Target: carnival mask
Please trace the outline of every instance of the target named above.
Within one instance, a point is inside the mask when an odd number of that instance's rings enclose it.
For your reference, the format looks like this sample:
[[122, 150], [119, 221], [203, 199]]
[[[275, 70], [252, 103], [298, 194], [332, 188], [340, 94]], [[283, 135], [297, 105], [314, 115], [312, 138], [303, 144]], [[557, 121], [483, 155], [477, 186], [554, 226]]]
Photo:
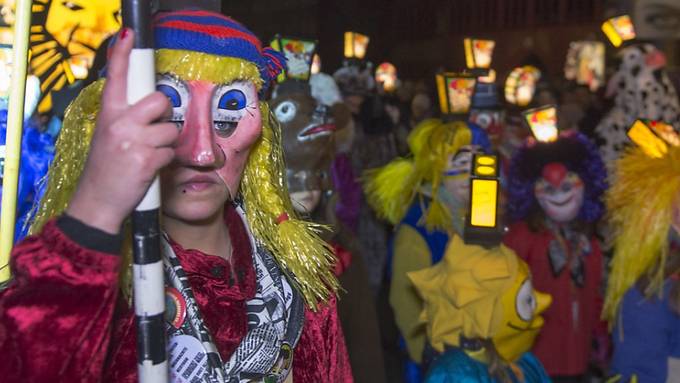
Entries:
[[448, 194], [455, 199], [456, 202], [462, 205], [466, 204], [469, 200], [469, 176], [471, 168], [472, 160], [474, 154], [480, 151], [480, 147], [476, 145], [465, 145], [453, 155], [449, 156], [447, 169], [444, 175], [443, 185]]
[[576, 173], [569, 171], [564, 164], [558, 163], [550, 163], [544, 166], [541, 179], [537, 180], [534, 186], [534, 193], [537, 200], [547, 217], [559, 223], [566, 223], [575, 219], [578, 215], [584, 201], [584, 185], [582, 180]]
[[181, 131], [175, 148], [176, 162], [183, 166], [195, 168], [214, 168], [217, 174], [226, 186], [231, 198], [237, 197], [242, 173], [247, 161], [251, 147], [260, 136], [262, 129], [262, 124], [257, 91], [253, 83], [248, 81], [237, 81], [227, 84], [217, 84], [206, 81], [186, 81], [169, 74], [160, 75], [157, 81], [157, 89], [168, 97], [172, 106], [172, 120]]
[[503, 322], [496, 333], [492, 338], [495, 347], [501, 357], [508, 362], [513, 362], [520, 358], [522, 354], [530, 350], [536, 337], [544, 324], [544, 320], [541, 315], [549, 306], [551, 302], [551, 296], [534, 290], [527, 265], [523, 262], [519, 262], [517, 275], [513, 284], [501, 297], [503, 312]]
[[503, 113], [501, 110], [478, 110], [472, 109], [470, 115], [469, 120], [484, 129], [495, 148], [500, 142], [503, 124], [502, 125]]
[[281, 124], [287, 171], [287, 178], [290, 195], [295, 209], [300, 212], [307, 213], [314, 211], [319, 204], [322, 192], [329, 188], [328, 171], [333, 155], [333, 134], [336, 128], [329, 115], [329, 108], [316, 102], [312, 96], [302, 91], [297, 92], [288, 92], [278, 95], [272, 102], [272, 109], [277, 119]]

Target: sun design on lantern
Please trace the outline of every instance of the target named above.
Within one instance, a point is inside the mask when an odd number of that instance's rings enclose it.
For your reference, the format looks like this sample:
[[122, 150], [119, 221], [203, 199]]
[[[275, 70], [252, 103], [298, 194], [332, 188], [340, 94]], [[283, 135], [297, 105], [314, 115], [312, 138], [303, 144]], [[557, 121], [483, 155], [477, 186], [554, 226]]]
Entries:
[[86, 77], [94, 59], [95, 51], [104, 40], [119, 29], [121, 24], [120, 0], [34, 0], [32, 8], [33, 13], [30, 34], [30, 45], [32, 56], [30, 64], [32, 72], [40, 78], [42, 97], [39, 107], [40, 112], [47, 112], [51, 107], [51, 92], [59, 90], [66, 85]]

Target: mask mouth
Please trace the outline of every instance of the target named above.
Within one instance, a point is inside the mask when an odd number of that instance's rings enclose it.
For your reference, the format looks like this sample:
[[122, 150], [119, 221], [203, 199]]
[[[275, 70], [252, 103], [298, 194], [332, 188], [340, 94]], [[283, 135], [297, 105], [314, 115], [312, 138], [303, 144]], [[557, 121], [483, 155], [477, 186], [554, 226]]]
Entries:
[[300, 141], [306, 141], [315, 139], [326, 136], [330, 136], [335, 130], [335, 125], [329, 123], [323, 124], [319, 124], [312, 122], [300, 132], [297, 136]]
[[563, 207], [567, 205], [572, 202], [574, 198], [574, 194], [571, 194], [561, 200], [555, 200], [547, 198], [544, 200], [549, 204], [558, 207]]

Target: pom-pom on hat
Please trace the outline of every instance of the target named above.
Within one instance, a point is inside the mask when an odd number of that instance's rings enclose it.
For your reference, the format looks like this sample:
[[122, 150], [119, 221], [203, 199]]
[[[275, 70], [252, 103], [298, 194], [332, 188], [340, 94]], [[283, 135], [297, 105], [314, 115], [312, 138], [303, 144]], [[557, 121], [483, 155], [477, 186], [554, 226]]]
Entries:
[[156, 16], [154, 22], [154, 41], [155, 49], [183, 50], [203, 53], [218, 56], [238, 58], [255, 64], [263, 81], [262, 90], [266, 89], [268, 86], [285, 67], [285, 57], [280, 53], [268, 47], [263, 49], [259, 39], [243, 25], [228, 17], [217, 13], [200, 10], [182, 10], [180, 11], [161, 13]]

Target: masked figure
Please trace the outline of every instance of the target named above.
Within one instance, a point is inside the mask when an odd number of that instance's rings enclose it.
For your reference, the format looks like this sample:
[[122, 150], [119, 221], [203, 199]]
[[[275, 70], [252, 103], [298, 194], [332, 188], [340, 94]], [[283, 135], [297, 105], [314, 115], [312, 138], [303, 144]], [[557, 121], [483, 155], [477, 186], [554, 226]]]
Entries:
[[425, 379], [426, 383], [460, 382], [464, 383], [519, 382], [532, 383], [551, 382], [539, 361], [529, 351], [544, 322], [541, 315], [551, 303], [550, 296], [534, 290], [531, 275], [525, 262], [519, 259], [512, 250], [504, 246], [488, 249], [478, 246], [466, 245], [458, 236], [454, 236], [441, 262], [429, 268], [407, 274], [425, 302], [421, 318], [426, 324], [428, 340], [437, 355]]
[[[351, 374], [335, 304], [334, 291], [339, 285], [333, 274], [334, 258], [329, 246], [316, 235], [314, 226], [297, 218], [286, 191], [280, 132], [261, 96], [283, 68], [283, 57], [266, 47], [241, 24], [220, 14], [195, 9], [158, 14], [153, 23], [158, 92], [127, 108], [121, 83], [125, 83], [127, 52], [132, 47], [131, 32], [125, 28], [112, 48], [106, 83], [102, 79], [85, 89], [69, 108], [59, 140], [46, 194], [31, 230], [38, 234], [15, 247], [12, 262], [16, 282], [2, 294], [0, 350], [13, 357], [0, 362], [0, 374], [10, 381], [70, 381], [137, 382], [135, 314], [124, 294], [129, 293], [130, 244], [122, 241], [125, 230], [122, 221], [129, 211], [122, 212], [119, 221], [106, 221], [124, 206], [136, 206], [127, 195], [131, 188], [146, 190], [134, 176], [149, 169], [142, 165], [115, 179], [109, 177], [129, 170], [118, 162], [132, 165], [158, 161], [154, 155], [147, 161], [134, 161], [147, 138], [164, 148], [160, 137], [127, 135], [125, 141], [118, 138], [127, 126], [165, 116], [169, 121], [133, 127], [164, 133], [169, 154], [167, 165], [159, 164], [162, 193], [163, 256], [166, 288], [166, 331], [172, 381], [247, 382], [352, 382]], [[163, 114], [169, 104], [173, 108], [170, 116]], [[126, 108], [114, 114], [111, 108]]]
[[40, 78], [42, 95], [39, 109], [41, 113], [49, 111], [52, 105], [51, 91], [57, 91], [79, 79], [85, 79], [92, 64], [96, 50], [105, 39], [119, 29], [121, 23], [120, 0], [72, 0], [68, 1], [48, 0], [36, 0], [33, 5], [33, 17], [31, 31], [31, 69]]
[[672, 125], [680, 125], [680, 102], [674, 87], [665, 70], [666, 60], [664, 54], [651, 44], [636, 44], [623, 49], [619, 54], [621, 61], [619, 69], [613, 77], [609, 80], [607, 88], [607, 95], [611, 97], [615, 96], [614, 106], [596, 127], [595, 131], [602, 157], [608, 167], [613, 167], [615, 161], [629, 143], [626, 132], [636, 119], [646, 119], [663, 121]]
[[636, 147], [629, 148], [616, 163], [615, 181], [606, 194], [608, 213], [615, 233], [614, 252], [608, 282], [603, 316], [609, 321], [614, 349], [610, 371], [611, 375], [618, 375], [621, 382], [671, 382], [680, 375], [680, 283], [678, 279], [680, 268], [680, 153], [679, 146], [670, 146], [668, 153], [658, 158], [652, 158]]
[[553, 305], [545, 313], [546, 324], [533, 349], [551, 376], [579, 376], [586, 373], [591, 354], [591, 340], [598, 325], [601, 299], [599, 294], [602, 275], [602, 256], [599, 244], [593, 233], [593, 225], [602, 215], [604, 208], [600, 199], [606, 187], [606, 171], [594, 145], [580, 133], [562, 133], [555, 142], [544, 143], [530, 139], [516, 154], [510, 165], [507, 212], [513, 222], [503, 241], [529, 264], [537, 289], [548, 292], [553, 298]]
[[[431, 119], [420, 123], [410, 134], [408, 140], [414, 159], [398, 159], [383, 167], [365, 173], [365, 191], [368, 201], [379, 215], [395, 225], [395, 233], [391, 244], [393, 251], [387, 265], [391, 278], [389, 300], [395, 314], [396, 322], [404, 339], [411, 360], [420, 363], [425, 343], [425, 327], [419, 320], [422, 304], [406, 273], [432, 266], [441, 260], [450, 236], [455, 233], [461, 235], [469, 197], [469, 175], [473, 152], [488, 150], [489, 143], [482, 129], [474, 125], [461, 122], [447, 123], [437, 119]], [[412, 375], [417, 376], [417, 366], [411, 365]], [[420, 378], [412, 377], [416, 382]]]
[[[337, 260], [335, 271], [343, 291], [338, 303], [338, 313], [342, 324], [355, 382], [385, 382], [381, 345], [374, 303], [362, 257], [355, 236], [336, 216], [337, 195], [333, 190], [329, 173], [334, 155], [334, 140], [337, 129], [333, 112], [339, 108], [331, 108], [312, 97], [306, 83], [288, 79], [277, 87], [276, 96], [271, 103], [275, 115], [281, 124], [287, 171], [287, 183], [294, 209], [316, 223], [328, 225], [331, 230], [322, 233], [333, 247]], [[343, 116], [338, 115], [340, 122]]]

